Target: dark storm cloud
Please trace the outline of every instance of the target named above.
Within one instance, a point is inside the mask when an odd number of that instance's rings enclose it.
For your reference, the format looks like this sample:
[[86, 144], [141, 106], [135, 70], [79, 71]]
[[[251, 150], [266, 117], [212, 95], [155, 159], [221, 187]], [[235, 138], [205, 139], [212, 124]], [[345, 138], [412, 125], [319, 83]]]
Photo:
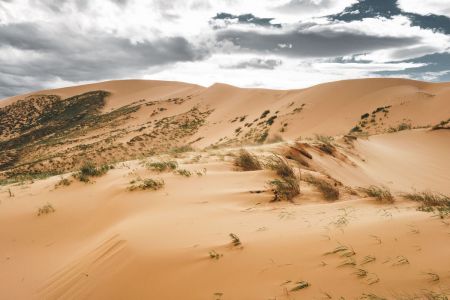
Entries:
[[[23, 23], [19, 24], [0, 25], [0, 39], [2, 43], [0, 47], [7, 47], [25, 51], [25, 58], [29, 55], [33, 58], [22, 64], [18, 64], [5, 59], [0, 59], [0, 83], [3, 87], [0, 97], [6, 97], [23, 91], [19, 89], [21, 78], [34, 78], [33, 82], [39, 83], [59, 78], [66, 81], [80, 81], [99, 80], [113, 78], [121, 78], [134, 75], [150, 67], [163, 65], [181, 61], [193, 61], [202, 59], [208, 54], [205, 50], [196, 48], [183, 37], [172, 37], [150, 42], [146, 41], [134, 44], [127, 39], [98, 33], [79, 33], [62, 27], [57, 29], [43, 27], [36, 24]], [[33, 85], [29, 89], [40, 88]]]
[[336, 20], [348, 22], [361, 20], [365, 18], [377, 18], [381, 17], [390, 19], [394, 16], [404, 16], [410, 19], [413, 26], [418, 26], [425, 29], [430, 29], [442, 32], [446, 34], [450, 34], [450, 18], [445, 16], [432, 14], [422, 15], [413, 13], [405, 12], [399, 8], [397, 0], [361, 0], [356, 3], [344, 9], [343, 12], [333, 15], [327, 16], [331, 20]]
[[405, 70], [391, 71], [385, 71], [377, 72], [378, 75], [387, 76], [408, 76], [419, 80], [424, 79], [424, 75], [432, 73], [443, 73], [440, 75], [436, 75], [436, 81], [450, 81], [450, 72], [447, 73], [445, 72], [450, 71], [450, 53], [436, 53], [412, 59], [401, 61], [407, 63], [420, 63], [425, 64], [424, 66], [409, 68]]
[[255, 31], [223, 30], [217, 33], [217, 40], [220, 42], [228, 41], [241, 48], [240, 50], [250, 52], [275, 54], [292, 57], [333, 57], [359, 53], [363, 53], [368, 51], [413, 45], [419, 42], [418, 38], [408, 37], [409, 38], [384, 37], [374, 36], [348, 32], [336, 32], [328, 30], [324, 30], [317, 32], [294, 31], [283, 33], [263, 33]]
[[271, 59], [265, 59], [255, 58], [245, 61], [243, 61], [233, 65], [226, 66], [223, 68], [234, 69], [267, 69], [272, 70], [281, 65], [283, 61], [279, 60]]

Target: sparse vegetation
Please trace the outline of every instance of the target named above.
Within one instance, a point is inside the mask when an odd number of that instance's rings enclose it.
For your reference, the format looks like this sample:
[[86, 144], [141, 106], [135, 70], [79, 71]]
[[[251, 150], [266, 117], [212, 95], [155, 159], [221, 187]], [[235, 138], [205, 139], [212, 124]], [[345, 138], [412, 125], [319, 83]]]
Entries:
[[146, 179], [140, 179], [134, 180], [130, 182], [130, 186], [127, 188], [131, 191], [138, 190], [158, 190], [164, 187], [165, 183], [163, 179], [156, 179], [148, 178]]
[[217, 260], [223, 256], [223, 254], [220, 254], [218, 253], [214, 250], [213, 250], [209, 252], [209, 255], [211, 259], [215, 259]]
[[39, 216], [55, 212], [55, 210], [53, 206], [49, 203], [47, 203], [47, 204], [39, 208], [38, 207], [38, 211], [37, 215]]
[[281, 158], [281, 157], [276, 155], [272, 155], [269, 159], [267, 166], [271, 169], [275, 171], [276, 171], [277, 175], [283, 178], [291, 177], [293, 178], [296, 176], [294, 170], [285, 159]]
[[426, 192], [412, 193], [404, 194], [403, 197], [410, 200], [415, 201], [420, 203], [422, 205], [418, 209], [422, 211], [431, 212], [437, 212], [441, 218], [445, 218], [444, 217], [450, 214], [450, 197], [441, 194], [435, 193], [428, 191], [424, 191]]
[[175, 171], [176, 174], [186, 177], [190, 177], [192, 174], [189, 170], [183, 169], [179, 169]]
[[234, 164], [239, 167], [243, 169], [242, 170], [246, 171], [261, 170], [262, 166], [258, 158], [257, 157], [246, 150], [245, 149], [241, 149], [238, 154], [235, 158]]
[[78, 180], [86, 183], [89, 182], [91, 177], [99, 177], [107, 173], [109, 169], [110, 171], [113, 167], [109, 165], [103, 165], [99, 166], [99, 167], [94, 164], [90, 162], [88, 162], [83, 165], [78, 172], [73, 175]]
[[389, 189], [387, 187], [377, 186], [372, 185], [367, 188], [360, 188], [360, 190], [368, 196], [370, 197], [374, 197], [378, 202], [385, 203], [393, 203], [396, 201], [395, 200]]
[[339, 190], [336, 186], [332, 184], [328, 181], [327, 180], [316, 177], [309, 175], [304, 177], [304, 181], [305, 181], [315, 186], [322, 194], [326, 200], [335, 200], [339, 199], [339, 194], [340, 196]]
[[73, 182], [70, 179], [66, 178], [65, 178], [61, 176], [61, 179], [55, 184], [55, 188], [57, 188], [63, 186], [68, 186]]
[[162, 161], [158, 162], [154, 162], [146, 163], [145, 166], [150, 170], [161, 172], [175, 170], [178, 168], [178, 163], [175, 161]]
[[274, 192], [274, 197], [272, 201], [291, 200], [296, 196], [300, 194], [300, 186], [298, 181], [297, 178], [293, 177], [285, 177], [287, 178], [275, 179], [269, 182], [269, 184], [272, 188], [273, 194]]

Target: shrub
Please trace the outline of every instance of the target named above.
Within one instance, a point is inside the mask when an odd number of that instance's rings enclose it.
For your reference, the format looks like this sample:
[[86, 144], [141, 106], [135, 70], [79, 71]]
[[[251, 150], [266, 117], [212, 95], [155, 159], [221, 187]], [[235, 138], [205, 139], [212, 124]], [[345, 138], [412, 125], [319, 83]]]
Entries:
[[300, 194], [300, 186], [296, 177], [285, 177], [287, 178], [276, 179], [269, 181], [269, 185], [272, 186], [272, 190], [274, 194], [274, 197], [272, 201], [291, 200], [296, 196]]
[[335, 186], [326, 180], [316, 177], [309, 175], [310, 176], [306, 176], [304, 180], [309, 183], [315, 186], [322, 194], [326, 200], [335, 200], [339, 199], [339, 189]]
[[393, 203], [395, 200], [389, 189], [385, 187], [380, 187], [372, 185], [367, 188], [361, 188], [359, 189], [367, 195], [367, 196], [376, 198], [377, 201], [382, 202]]
[[174, 170], [177, 169], [178, 165], [179, 164], [175, 161], [163, 161], [161, 162], [155, 162], [147, 163], [146, 166], [149, 169], [155, 171], [162, 172], [170, 170]]
[[132, 184], [127, 188], [131, 191], [138, 190], [149, 190], [147, 189], [154, 190], [158, 190], [164, 187], [165, 183], [162, 179], [156, 179], [146, 178], [148, 179], [141, 180], [139, 179], [135, 181], [129, 182]]
[[181, 153], [194, 151], [193, 147], [189, 145], [185, 145], [183, 146], [179, 146], [171, 148], [170, 152], [175, 153]]
[[47, 203], [47, 204], [39, 208], [38, 209], [38, 214], [36, 215], [40, 216], [46, 214], [52, 213], [56, 211], [55, 210], [53, 206], [51, 204]]
[[99, 167], [90, 162], [84, 164], [76, 174], [74, 174], [74, 177], [83, 182], [89, 182], [91, 177], [98, 177], [103, 175], [107, 173], [110, 169], [114, 168], [113, 167], [109, 165], [103, 165]]
[[70, 185], [72, 181], [67, 178], [60, 177], [62, 178], [58, 181], [59, 182], [55, 184], [55, 188], [62, 186], [68, 186]]
[[361, 119], [365, 119], [369, 117], [369, 113], [364, 113], [366, 114], [361, 115]]
[[239, 153], [235, 158], [234, 164], [237, 166], [241, 167], [244, 171], [261, 170], [262, 168], [261, 164], [257, 157], [246, 150], [245, 149], [241, 149]]

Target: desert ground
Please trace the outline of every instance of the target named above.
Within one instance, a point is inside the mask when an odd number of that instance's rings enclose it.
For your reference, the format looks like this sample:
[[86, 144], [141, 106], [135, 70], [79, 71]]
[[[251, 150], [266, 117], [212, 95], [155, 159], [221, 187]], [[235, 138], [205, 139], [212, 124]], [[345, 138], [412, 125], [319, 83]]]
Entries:
[[0, 100], [0, 299], [203, 299], [208, 300], [251, 299], [449, 299], [450, 288], [450, 83], [431, 83], [404, 79], [376, 78], [333, 82], [296, 90], [245, 89], [223, 84], [204, 87], [187, 83], [143, 80], [120, 80], [30, 93]]

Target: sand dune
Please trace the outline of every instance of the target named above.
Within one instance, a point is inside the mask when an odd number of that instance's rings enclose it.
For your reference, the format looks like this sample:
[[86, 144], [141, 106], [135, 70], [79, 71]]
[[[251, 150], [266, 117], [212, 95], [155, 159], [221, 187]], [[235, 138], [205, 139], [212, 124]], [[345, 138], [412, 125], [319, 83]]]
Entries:
[[[244, 89], [222, 84], [205, 87], [182, 83], [150, 81], [114, 81], [35, 93], [0, 101], [4, 114], [0, 114], [3, 131], [0, 142], [3, 151], [0, 192], [0, 299], [406, 299], [447, 299], [450, 294], [449, 234], [450, 180], [450, 133], [445, 122], [450, 116], [450, 83], [435, 84], [401, 79], [372, 79], [334, 82], [299, 90]], [[273, 201], [276, 192], [270, 180], [287, 180], [269, 166], [274, 154], [283, 159], [294, 171], [301, 192], [289, 201]], [[73, 177], [86, 160], [115, 166], [100, 176], [90, 177], [88, 184]], [[245, 171], [234, 163], [242, 147], [254, 154], [263, 165], [260, 170]], [[404, 197], [406, 192], [417, 195], [425, 190], [445, 200], [439, 205], [426, 204]], [[392, 193], [392, 201], [377, 200], [363, 189], [372, 185], [385, 188]], [[312, 179], [325, 181], [338, 195], [337, 199], [329, 200]], [[148, 178], [164, 181], [164, 186], [140, 191], [138, 187]], [[177, 161], [176, 168], [158, 172], [149, 163]], [[81, 94], [99, 90], [111, 93], [103, 100], [98, 94], [77, 98]], [[95, 109], [67, 114], [87, 103], [93, 103]], [[73, 103], [68, 109], [52, 110], [58, 101]], [[24, 113], [28, 102], [36, 106], [33, 117]], [[37, 95], [59, 95], [58, 100], [47, 97], [37, 99]], [[50, 109], [51, 116], [41, 112], [42, 107]], [[238, 237], [240, 244], [230, 236], [231, 232]], [[60, 116], [70, 116], [70, 123]]]

